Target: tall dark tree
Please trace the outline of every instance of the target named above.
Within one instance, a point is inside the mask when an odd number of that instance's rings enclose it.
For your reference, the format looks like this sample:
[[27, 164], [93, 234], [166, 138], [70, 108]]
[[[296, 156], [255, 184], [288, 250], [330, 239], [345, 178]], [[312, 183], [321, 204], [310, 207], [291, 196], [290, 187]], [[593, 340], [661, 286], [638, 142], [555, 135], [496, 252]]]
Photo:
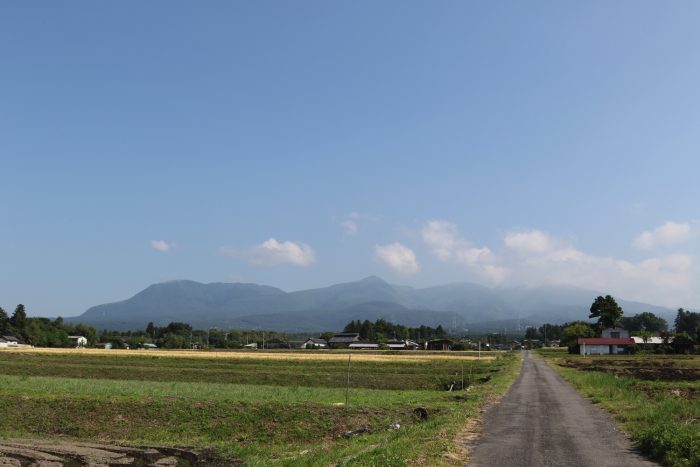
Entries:
[[589, 319], [597, 318], [598, 319], [597, 323], [599, 327], [608, 328], [616, 327], [619, 323], [623, 313], [622, 309], [611, 295], [607, 295], [604, 297], [600, 296], [596, 298], [592, 305], [591, 304]]
[[6, 312], [5, 313], [4, 309], [0, 308], [0, 335], [5, 335], [9, 333], [10, 329], [10, 319]]
[[155, 338], [155, 327], [153, 323], [154, 322], [149, 322], [147, 326], [145, 331], [148, 336], [152, 338]]
[[18, 304], [11, 318], [10, 319], [10, 323], [15, 332], [16, 332], [26, 338], [26, 333], [27, 319], [24, 304]]
[[686, 333], [694, 337], [699, 337], [700, 329], [700, 313], [692, 312], [679, 307], [674, 323], [676, 333]]

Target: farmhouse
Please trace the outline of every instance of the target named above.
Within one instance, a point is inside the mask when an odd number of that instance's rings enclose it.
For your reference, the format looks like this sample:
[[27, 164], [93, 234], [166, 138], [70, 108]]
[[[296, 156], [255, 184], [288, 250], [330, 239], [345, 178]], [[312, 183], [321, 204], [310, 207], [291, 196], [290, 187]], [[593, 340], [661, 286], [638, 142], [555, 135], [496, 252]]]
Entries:
[[18, 338], [14, 336], [10, 335], [3, 335], [5, 336], [0, 336], [8, 345], [9, 346], [14, 346], [25, 345], [25, 342]]
[[336, 333], [328, 342], [329, 347], [334, 348], [348, 348], [351, 343], [359, 341], [359, 333]]
[[301, 344], [301, 348], [307, 349], [320, 348], [328, 348], [328, 343], [325, 339], [319, 338], [309, 338]]

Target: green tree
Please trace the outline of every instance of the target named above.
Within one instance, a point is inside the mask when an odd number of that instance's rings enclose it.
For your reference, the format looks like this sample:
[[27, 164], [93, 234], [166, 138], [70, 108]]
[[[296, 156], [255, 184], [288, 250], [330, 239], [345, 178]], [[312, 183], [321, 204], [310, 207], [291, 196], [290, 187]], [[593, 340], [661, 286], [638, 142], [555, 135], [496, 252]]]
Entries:
[[149, 322], [147, 326], [145, 331], [147, 335], [151, 338], [155, 338], [155, 327], [153, 323], [154, 322]]
[[644, 313], [637, 314], [631, 317], [624, 317], [620, 319], [621, 326], [630, 331], [636, 332], [641, 331], [647, 331], [651, 333], [656, 333], [666, 331], [668, 327], [667, 321], [650, 312], [642, 312]]
[[561, 341], [561, 344], [567, 346], [572, 354], [578, 352], [578, 345], [577, 340], [581, 337], [594, 337], [596, 333], [594, 327], [589, 323], [580, 321], [578, 322], [568, 323], [564, 325], [563, 334]]
[[180, 335], [173, 333], [167, 333], [164, 337], [162, 342], [161, 347], [168, 349], [181, 349], [186, 347], [186, 341], [184, 337]]
[[11, 325], [15, 332], [16, 332], [25, 338], [27, 337], [26, 333], [27, 319], [25, 308], [23, 304], [18, 304], [10, 320]]
[[599, 327], [606, 328], [612, 328], [618, 325], [623, 314], [623, 310], [622, 309], [611, 295], [607, 295], [604, 297], [600, 296], [596, 298], [592, 305], [591, 304], [589, 319], [597, 318], [598, 319], [597, 323]]
[[0, 308], [0, 335], [5, 335], [9, 333], [11, 324], [9, 316], [7, 314], [4, 309]]
[[679, 307], [674, 323], [676, 333], [686, 333], [695, 338], [700, 338], [700, 313], [692, 312]]

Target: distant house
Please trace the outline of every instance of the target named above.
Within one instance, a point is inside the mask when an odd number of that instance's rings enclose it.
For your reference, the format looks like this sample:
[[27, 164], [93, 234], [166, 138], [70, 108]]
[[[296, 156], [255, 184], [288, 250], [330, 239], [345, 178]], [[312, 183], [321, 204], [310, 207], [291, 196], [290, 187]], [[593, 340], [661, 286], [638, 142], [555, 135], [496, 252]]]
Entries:
[[287, 343], [288, 348], [293, 349], [297, 349], [304, 348], [305, 340], [288, 340]]
[[143, 344], [142, 345], [143, 349], [156, 349], [158, 348], [157, 345], [150, 343], [145, 343]]
[[634, 340], [630, 338], [579, 338], [578, 343], [580, 347], [580, 355], [608, 355], [623, 354], [632, 345], [634, 345]]
[[435, 340], [426, 341], [424, 345], [426, 350], [449, 351], [454, 342], [449, 339], [433, 339]]
[[86, 337], [82, 336], [68, 336], [68, 339], [73, 343], [76, 348], [81, 348], [87, 345], [88, 341]]
[[613, 355], [625, 353], [635, 342], [630, 336], [627, 330], [620, 328], [607, 328], [602, 331], [600, 338], [579, 338], [578, 343], [580, 347], [580, 355]]
[[409, 339], [403, 340], [391, 340], [387, 342], [387, 346], [388, 346], [390, 350], [416, 350], [420, 348], [420, 345], [414, 341]]
[[309, 338], [303, 342], [301, 348], [307, 349], [320, 348], [328, 348], [329, 343], [325, 339], [319, 338]]
[[328, 342], [329, 347], [334, 348], [348, 348], [351, 343], [357, 342], [360, 340], [359, 333], [336, 333]]
[[257, 341], [252, 343], [244, 345], [243, 346], [244, 349], [257, 349], [258, 347]]
[[377, 350], [379, 349], [379, 345], [378, 343], [366, 342], [361, 342], [357, 341], [359, 342], [353, 342], [348, 345], [349, 350], [350, 349], [359, 350]]
[[99, 342], [96, 344], [96, 348], [109, 350], [112, 349], [112, 343], [106, 342]]
[[14, 336], [10, 335], [3, 335], [5, 336], [0, 336], [8, 345], [9, 346], [13, 346], [26, 345], [24, 341]]

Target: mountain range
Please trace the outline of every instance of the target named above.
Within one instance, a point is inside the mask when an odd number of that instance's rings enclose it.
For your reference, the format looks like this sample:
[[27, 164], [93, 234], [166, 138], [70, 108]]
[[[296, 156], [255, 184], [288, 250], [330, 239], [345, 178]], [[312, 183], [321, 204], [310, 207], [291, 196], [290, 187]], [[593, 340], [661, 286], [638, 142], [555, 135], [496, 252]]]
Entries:
[[[200, 329], [211, 327], [272, 330], [292, 332], [312, 332], [342, 329], [351, 320], [375, 320], [380, 318], [410, 326], [426, 325], [433, 326], [441, 325], [448, 329], [478, 331], [522, 330], [526, 326], [544, 323], [559, 323], [587, 318], [591, 303], [601, 292], [565, 286], [491, 288], [471, 283], [459, 283], [423, 288], [390, 284], [375, 275], [358, 281], [338, 284], [322, 288], [288, 292], [271, 286], [243, 283], [216, 283], [204, 284], [188, 280], [180, 280], [151, 285], [127, 300], [92, 307], [80, 316], [65, 319], [70, 322], [81, 322], [101, 329], [128, 330], [144, 329], [149, 321], [163, 326], [173, 321], [187, 322]], [[618, 299], [627, 317], [647, 310], [671, 321], [674, 315], [673, 309]]]

